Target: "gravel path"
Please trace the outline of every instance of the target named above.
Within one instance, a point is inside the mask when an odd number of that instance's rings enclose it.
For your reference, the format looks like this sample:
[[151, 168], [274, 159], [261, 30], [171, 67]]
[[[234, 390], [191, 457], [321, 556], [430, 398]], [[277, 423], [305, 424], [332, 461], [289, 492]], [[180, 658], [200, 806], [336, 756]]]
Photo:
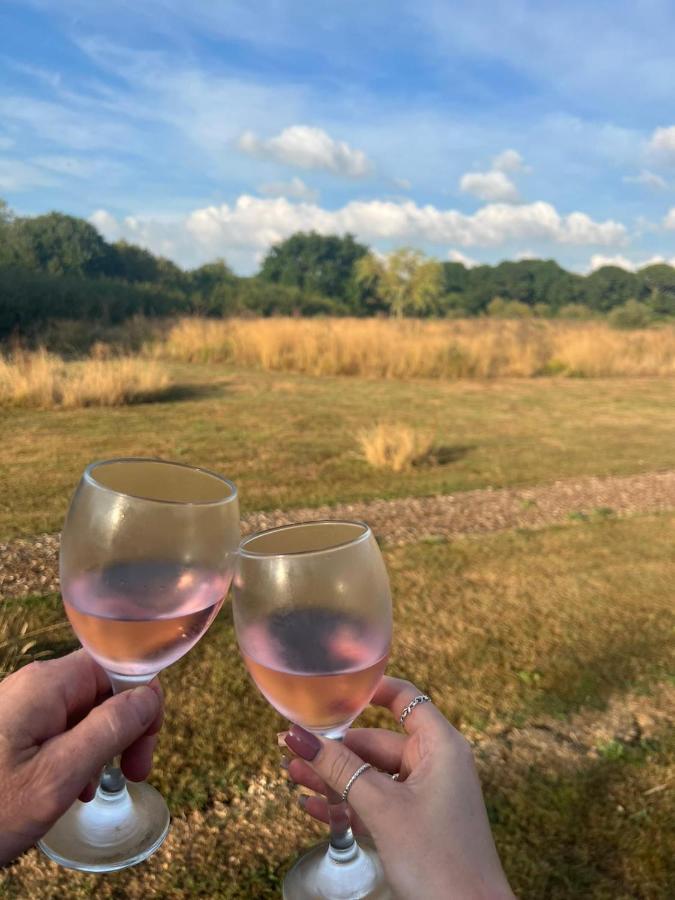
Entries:
[[[243, 519], [242, 528], [245, 533], [291, 522], [326, 518], [355, 518], [368, 521], [382, 542], [398, 545], [433, 537], [444, 538], [462, 534], [491, 532], [513, 528], [538, 528], [564, 521], [572, 517], [619, 515], [675, 509], [675, 471], [622, 477], [570, 479], [547, 485], [526, 488], [472, 491], [434, 497], [382, 500], [313, 508], [252, 513]], [[58, 534], [45, 534], [30, 538], [21, 538], [0, 544], [0, 598], [15, 598], [58, 590]]]

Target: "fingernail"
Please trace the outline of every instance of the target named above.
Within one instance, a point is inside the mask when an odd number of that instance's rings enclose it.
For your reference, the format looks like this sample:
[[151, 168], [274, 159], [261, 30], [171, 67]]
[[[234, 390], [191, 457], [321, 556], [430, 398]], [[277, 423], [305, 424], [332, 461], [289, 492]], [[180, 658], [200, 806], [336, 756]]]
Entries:
[[278, 733], [277, 734], [277, 743], [280, 748], [285, 749], [286, 747], [285, 739], [289, 731], [283, 731]]
[[298, 803], [302, 810], [306, 810], [307, 806], [307, 803], [309, 799], [309, 795], [301, 794], [298, 798]]
[[279, 763], [281, 768], [287, 771], [289, 767], [290, 763], [290, 758], [286, 755], [282, 756]]
[[128, 702], [133, 705], [143, 725], [149, 725], [154, 719], [157, 713], [159, 703], [157, 695], [152, 689], [145, 685], [134, 688], [128, 692]]
[[292, 751], [302, 758], [308, 761], [312, 761], [316, 756], [321, 748], [321, 742], [317, 737], [299, 726], [294, 724], [288, 733], [285, 738], [285, 742]]

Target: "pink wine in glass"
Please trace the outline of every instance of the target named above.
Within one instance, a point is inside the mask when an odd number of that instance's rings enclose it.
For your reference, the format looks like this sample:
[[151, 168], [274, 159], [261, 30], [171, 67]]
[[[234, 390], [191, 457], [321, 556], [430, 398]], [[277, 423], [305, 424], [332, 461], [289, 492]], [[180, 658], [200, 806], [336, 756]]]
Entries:
[[390, 634], [365, 619], [316, 606], [302, 609], [274, 613], [265, 619], [249, 625], [239, 637], [245, 663], [256, 685], [269, 702], [285, 717], [310, 730], [332, 736], [343, 733], [370, 701], [384, 672], [388, 658]]
[[102, 667], [111, 672], [126, 676], [144, 676], [154, 674], [175, 662], [193, 647], [209, 627], [220, 608], [229, 587], [229, 577], [214, 571], [162, 562], [143, 562], [119, 564], [65, 581], [62, 588], [65, 609], [71, 624], [83, 646]]

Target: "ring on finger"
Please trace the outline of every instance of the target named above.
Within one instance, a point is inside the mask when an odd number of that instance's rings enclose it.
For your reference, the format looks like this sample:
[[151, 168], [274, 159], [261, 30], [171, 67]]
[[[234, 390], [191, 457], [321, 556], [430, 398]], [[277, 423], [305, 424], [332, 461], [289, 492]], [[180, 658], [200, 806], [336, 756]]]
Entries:
[[349, 793], [355, 781], [365, 772], [373, 767], [368, 763], [363, 763], [352, 775], [349, 779], [341, 795], [341, 799], [346, 803], [348, 800]]
[[406, 719], [415, 708], [417, 705], [424, 703], [431, 702], [431, 698], [425, 694], [420, 694], [413, 698], [403, 710], [399, 718], [400, 725], [403, 726]]

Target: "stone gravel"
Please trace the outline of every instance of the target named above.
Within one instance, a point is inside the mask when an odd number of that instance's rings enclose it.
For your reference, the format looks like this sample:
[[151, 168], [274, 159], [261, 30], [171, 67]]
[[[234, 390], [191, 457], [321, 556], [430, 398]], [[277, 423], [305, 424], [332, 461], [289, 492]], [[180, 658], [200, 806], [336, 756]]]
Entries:
[[[675, 470], [622, 477], [591, 477], [558, 481], [552, 484], [512, 489], [485, 489], [438, 496], [369, 501], [310, 508], [256, 512], [242, 518], [242, 531], [246, 533], [293, 522], [333, 518], [360, 519], [369, 523], [382, 544], [399, 545], [426, 539], [445, 539], [462, 534], [483, 533], [515, 528], [534, 529], [570, 520], [675, 510]], [[0, 544], [0, 598], [15, 598], [58, 591], [58, 534], [43, 534], [35, 537], [14, 539]]]

